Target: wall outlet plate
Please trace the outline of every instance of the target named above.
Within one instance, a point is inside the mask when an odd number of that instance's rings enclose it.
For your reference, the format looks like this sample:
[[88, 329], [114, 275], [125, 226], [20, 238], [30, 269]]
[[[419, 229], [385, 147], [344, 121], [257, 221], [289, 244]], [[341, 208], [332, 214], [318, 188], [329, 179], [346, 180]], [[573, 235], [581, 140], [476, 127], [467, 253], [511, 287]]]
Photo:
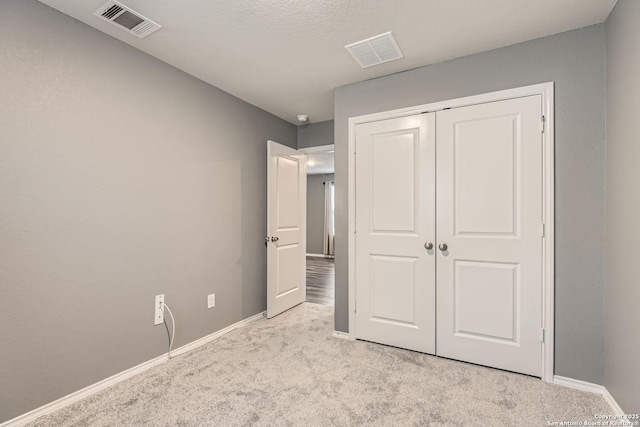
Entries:
[[211, 308], [215, 307], [215, 294], [211, 294], [207, 296], [207, 308]]
[[161, 295], [156, 295], [155, 299], [154, 320], [154, 325], [158, 325], [163, 323], [164, 321], [164, 294], [159, 294]]

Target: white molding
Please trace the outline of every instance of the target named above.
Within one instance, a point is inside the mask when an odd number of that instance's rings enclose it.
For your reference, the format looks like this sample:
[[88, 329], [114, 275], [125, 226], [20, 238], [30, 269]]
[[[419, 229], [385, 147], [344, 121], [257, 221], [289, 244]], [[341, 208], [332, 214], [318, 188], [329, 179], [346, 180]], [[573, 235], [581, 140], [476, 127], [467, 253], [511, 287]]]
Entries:
[[164, 354], [107, 378], [61, 398], [0, 424], [0, 427], [7, 427], [20, 426], [32, 421], [40, 417], [48, 414], [89, 396], [102, 390], [167, 361], [167, 355]]
[[[114, 385], [131, 377], [169, 360], [167, 354], [162, 355], [116, 374], [68, 395], [0, 424], [0, 427], [14, 427], [21, 426], [34, 420], [85, 398], [106, 388]], [[218, 331], [182, 346], [177, 349], [172, 351], [172, 358], [195, 349], [212, 341], [240, 327], [264, 317], [265, 312], [262, 312], [240, 321]]]
[[545, 237], [543, 243], [543, 259], [542, 320], [545, 331], [545, 339], [542, 350], [542, 380], [548, 383], [554, 381], [555, 339], [555, 255], [554, 251], [555, 245], [555, 172], [555, 137], [554, 82], [538, 85], [541, 91], [543, 116], [545, 116], [545, 130], [543, 134], [543, 177], [544, 181], [543, 190], [543, 221], [545, 225]]
[[615, 415], [624, 415], [625, 413], [618, 404], [608, 390], [604, 386], [579, 380], [571, 378], [555, 375], [553, 379], [553, 384], [596, 394], [602, 395], [604, 399], [611, 408]]
[[[554, 85], [553, 81], [539, 84], [509, 89], [504, 90], [432, 103], [375, 113], [359, 116], [349, 118], [349, 126], [359, 124], [402, 117], [429, 112], [433, 112], [449, 108], [455, 108], [480, 104], [534, 95], [547, 95], [550, 88], [552, 94]], [[543, 103], [543, 109], [548, 106]]]
[[299, 148], [298, 151], [300, 151], [304, 153], [317, 153], [330, 152], [335, 151], [335, 144], [328, 144], [330, 145], [315, 146], [311, 147]]
[[605, 400], [609, 405], [612, 409], [615, 415], [625, 415], [625, 413], [615, 400], [613, 396], [610, 393], [604, 386], [603, 388], [603, 396]]
[[555, 326], [554, 273], [555, 269], [554, 258], [555, 227], [554, 220], [554, 136], [555, 132], [554, 109], [554, 82], [548, 82], [539, 84], [421, 105], [349, 118], [348, 123], [348, 293], [349, 315], [349, 334], [352, 340], [356, 338], [355, 325], [355, 282], [356, 278], [355, 267], [356, 256], [355, 237], [355, 138], [356, 126], [360, 124], [442, 110], [446, 108], [455, 108], [540, 94], [542, 98], [542, 112], [546, 120], [543, 136], [543, 164], [544, 194], [543, 209], [546, 235], [543, 246], [543, 283], [542, 326], [545, 330], [545, 341], [542, 346], [542, 356], [541, 377], [544, 382], [554, 382], [554, 334]]
[[344, 332], [340, 331], [335, 331], [334, 329], [333, 333], [333, 337], [340, 339], [351, 340], [352, 340], [349, 333]]
[[355, 181], [356, 174], [355, 167], [355, 153], [356, 125], [360, 123], [358, 117], [350, 117], [348, 125], [348, 217], [348, 229], [347, 233], [348, 247], [348, 312], [349, 334], [350, 340], [356, 340], [356, 333], [355, 329], [356, 319], [356, 294], [355, 290], [356, 280], [356, 261], [355, 210], [356, 206], [355, 199], [355, 192], [356, 188]]
[[597, 394], [603, 394], [604, 386], [571, 378], [555, 375], [553, 378], [553, 384], [554, 384], [570, 388]]

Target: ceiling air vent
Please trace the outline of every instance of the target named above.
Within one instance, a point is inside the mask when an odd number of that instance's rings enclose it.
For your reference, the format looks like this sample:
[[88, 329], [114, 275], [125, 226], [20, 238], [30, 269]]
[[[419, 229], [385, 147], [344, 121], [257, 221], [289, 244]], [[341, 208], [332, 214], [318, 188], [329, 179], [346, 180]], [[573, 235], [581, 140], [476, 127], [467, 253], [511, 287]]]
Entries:
[[376, 65], [400, 59], [404, 57], [397, 44], [391, 32], [389, 32], [376, 36], [354, 43], [350, 44], [345, 47], [363, 69]]
[[116, 1], [111, 0], [106, 3], [97, 10], [94, 15], [106, 20], [132, 33], [140, 38], [144, 38], [161, 28], [161, 26], [147, 18]]

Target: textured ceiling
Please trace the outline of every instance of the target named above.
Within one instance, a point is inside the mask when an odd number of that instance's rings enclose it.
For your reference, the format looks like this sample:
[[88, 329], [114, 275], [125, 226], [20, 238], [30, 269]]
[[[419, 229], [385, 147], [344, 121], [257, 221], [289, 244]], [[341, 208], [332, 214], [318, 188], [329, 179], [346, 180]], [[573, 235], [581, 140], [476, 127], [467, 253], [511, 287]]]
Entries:
[[[39, 0], [66, 14], [288, 121], [296, 123], [296, 114], [308, 114], [312, 123], [333, 118], [333, 89], [340, 86], [594, 24], [605, 20], [617, 0], [253, 0], [121, 0], [124, 4], [160, 24], [165, 28], [142, 40], [92, 15], [106, 0]], [[391, 30], [406, 58], [362, 70], [343, 46]]]

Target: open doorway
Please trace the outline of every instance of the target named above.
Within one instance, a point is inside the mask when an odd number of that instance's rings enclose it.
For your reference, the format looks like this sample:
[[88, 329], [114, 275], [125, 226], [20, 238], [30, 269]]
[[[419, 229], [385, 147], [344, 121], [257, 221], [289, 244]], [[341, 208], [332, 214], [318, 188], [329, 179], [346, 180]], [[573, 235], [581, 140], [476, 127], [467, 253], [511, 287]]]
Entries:
[[334, 306], [335, 290], [335, 265], [334, 261], [335, 211], [334, 160], [334, 145], [329, 145], [305, 148], [299, 150], [307, 154], [307, 240], [306, 275], [307, 297], [308, 302], [330, 306]]

